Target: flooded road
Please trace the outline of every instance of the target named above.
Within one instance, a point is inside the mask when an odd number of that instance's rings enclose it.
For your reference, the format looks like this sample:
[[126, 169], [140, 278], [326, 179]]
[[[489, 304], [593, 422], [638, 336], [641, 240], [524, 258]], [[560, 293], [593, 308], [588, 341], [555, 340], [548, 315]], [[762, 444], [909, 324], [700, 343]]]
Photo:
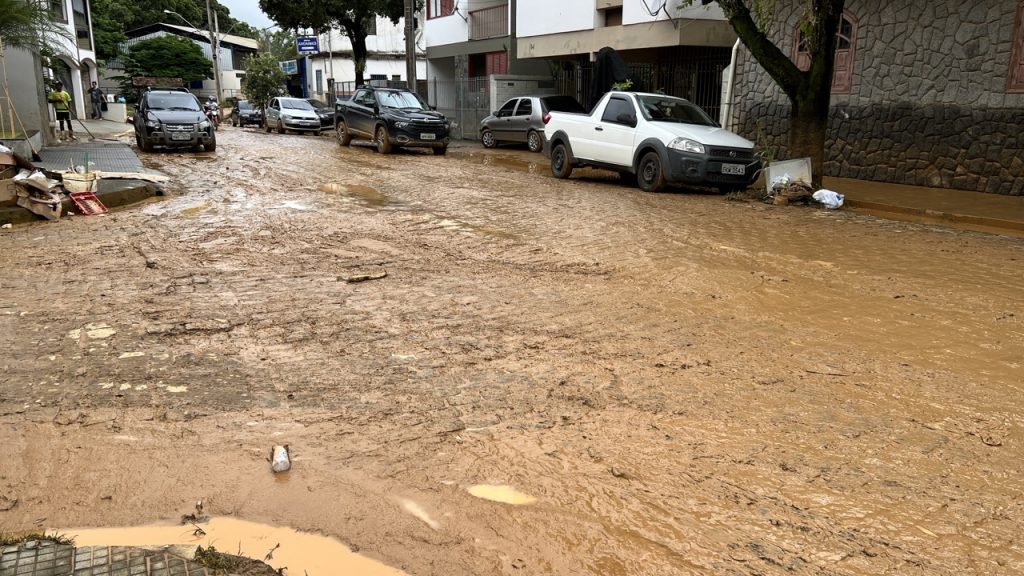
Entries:
[[[18, 228], [0, 233], [0, 335], [0, 440], [6, 455], [0, 478], [0, 527], [13, 530], [47, 526], [130, 526], [177, 519], [201, 498], [210, 514], [324, 533], [362, 555], [409, 574], [686, 574], [1024, 574], [1024, 393], [1024, 241], [852, 214], [744, 203], [690, 190], [647, 195], [597, 171], [579, 170], [569, 182], [551, 179], [544, 158], [520, 150], [453, 147], [445, 158], [414, 152], [383, 156], [361, 146], [342, 149], [332, 139], [224, 128], [216, 155], [148, 153], [143, 162], [172, 176], [171, 197], [108, 215]], [[269, 447], [288, 443], [293, 467], [284, 477], [270, 473]]]

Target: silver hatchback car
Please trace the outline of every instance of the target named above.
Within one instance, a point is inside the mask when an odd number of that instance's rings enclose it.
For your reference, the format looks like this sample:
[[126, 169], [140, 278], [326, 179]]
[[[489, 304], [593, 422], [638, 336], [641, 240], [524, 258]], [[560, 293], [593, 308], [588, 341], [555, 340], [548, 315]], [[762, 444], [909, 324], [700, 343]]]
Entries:
[[570, 96], [556, 96], [530, 96], [513, 98], [504, 103], [498, 110], [480, 122], [480, 140], [484, 147], [491, 148], [502, 142], [526, 143], [532, 152], [542, 152], [544, 136], [544, 118], [547, 113], [553, 111], [562, 112], [587, 113], [580, 103]]

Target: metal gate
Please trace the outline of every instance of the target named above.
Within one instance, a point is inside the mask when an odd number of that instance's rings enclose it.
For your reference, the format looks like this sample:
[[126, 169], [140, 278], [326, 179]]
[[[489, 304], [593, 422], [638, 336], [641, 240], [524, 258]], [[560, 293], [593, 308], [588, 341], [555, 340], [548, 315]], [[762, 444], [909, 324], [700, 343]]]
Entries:
[[[698, 105], [713, 118], [718, 118], [721, 102], [721, 82], [723, 70], [729, 65], [731, 54], [730, 49], [726, 48], [680, 46], [680, 47], [658, 49], [656, 62], [628, 62], [633, 83], [630, 89], [634, 91], [657, 92], [684, 98]], [[563, 62], [554, 72], [556, 88], [563, 94], [573, 96], [589, 109], [596, 103], [591, 94], [591, 83], [593, 76], [593, 63], [585, 60]], [[628, 51], [622, 55], [628, 60]]]
[[478, 127], [481, 120], [490, 114], [490, 82], [488, 76], [458, 80], [440, 80], [436, 78], [429, 80], [429, 103], [446, 116], [452, 123], [451, 138], [456, 139], [476, 139], [478, 135]]

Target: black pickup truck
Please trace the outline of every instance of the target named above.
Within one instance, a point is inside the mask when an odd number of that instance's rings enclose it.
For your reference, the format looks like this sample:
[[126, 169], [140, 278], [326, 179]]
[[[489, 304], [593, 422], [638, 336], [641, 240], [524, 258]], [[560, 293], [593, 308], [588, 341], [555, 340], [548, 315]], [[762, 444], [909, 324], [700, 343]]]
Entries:
[[363, 138], [373, 141], [379, 153], [388, 154], [395, 148], [404, 147], [431, 148], [435, 155], [444, 155], [450, 142], [450, 124], [443, 115], [430, 109], [420, 97], [409, 90], [362, 86], [354, 92], [351, 99], [336, 101], [336, 131], [339, 143], [343, 146], [348, 146], [353, 138]]

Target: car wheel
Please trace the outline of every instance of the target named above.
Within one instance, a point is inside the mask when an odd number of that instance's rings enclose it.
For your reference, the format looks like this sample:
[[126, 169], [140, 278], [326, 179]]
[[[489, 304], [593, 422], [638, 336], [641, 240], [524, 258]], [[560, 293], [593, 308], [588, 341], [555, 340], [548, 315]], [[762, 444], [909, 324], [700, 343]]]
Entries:
[[137, 147], [137, 148], [141, 150], [143, 146], [142, 140], [138, 132], [139, 131], [135, 131], [135, 136]]
[[204, 145], [205, 152], [215, 152], [217, 145], [215, 136], [211, 138], [210, 142]]
[[543, 141], [539, 133], [535, 130], [530, 130], [527, 136], [527, 141], [528, 147], [531, 152], [537, 153], [542, 151], [543, 145]]
[[265, 119], [264, 124], [264, 126], [267, 134], [273, 132], [268, 120], [267, 122]]
[[551, 167], [552, 175], [556, 178], [569, 178], [573, 169], [569, 156], [567, 148], [564, 144], [558, 143], [553, 149], [551, 155]]
[[239, 127], [239, 122], [238, 118], [234, 117], [232, 117], [232, 119], [231, 123], [232, 127]]
[[339, 121], [336, 127], [336, 133], [338, 141], [341, 146], [349, 146], [351, 142], [351, 135], [347, 128], [347, 124], [343, 121]]
[[382, 154], [388, 154], [393, 150], [388, 136], [386, 127], [382, 125], [378, 125], [376, 132], [376, 137], [375, 139], [378, 152]]
[[495, 148], [496, 144], [492, 131], [486, 128], [481, 135], [481, 144], [486, 148]]
[[640, 189], [646, 192], [655, 192], [661, 190], [665, 184], [665, 180], [663, 168], [660, 156], [654, 151], [645, 154], [640, 161], [637, 172], [637, 181]]
[[443, 147], [438, 147], [432, 148], [433, 154], [437, 156], [442, 156], [446, 154], [447, 150], [447, 146], [441, 146]]
[[279, 134], [286, 134], [286, 130], [283, 124], [283, 121], [279, 119], [277, 126], [277, 130]]

